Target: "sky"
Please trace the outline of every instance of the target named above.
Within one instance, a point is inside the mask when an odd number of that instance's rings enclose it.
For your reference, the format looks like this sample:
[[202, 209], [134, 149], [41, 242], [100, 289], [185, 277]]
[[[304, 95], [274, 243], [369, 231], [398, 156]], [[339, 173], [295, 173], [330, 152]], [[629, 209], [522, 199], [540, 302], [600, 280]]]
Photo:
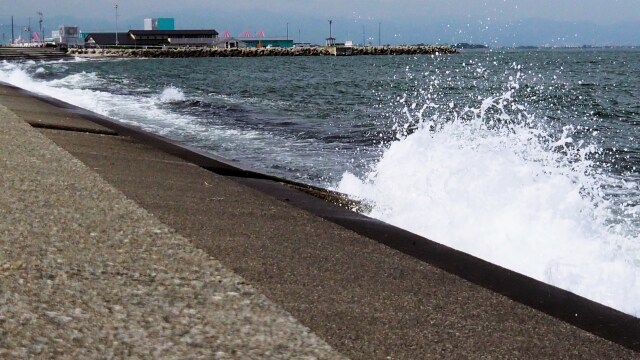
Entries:
[[33, 30], [38, 28], [38, 10], [44, 14], [44, 26], [50, 30], [62, 24], [79, 25], [83, 31], [116, 31], [114, 4], [118, 4], [118, 30], [141, 29], [144, 17], [174, 17], [178, 29], [199, 28], [214, 28], [220, 32], [229, 31], [233, 36], [248, 31], [255, 34], [262, 30], [269, 36], [287, 36], [301, 42], [322, 43], [329, 32], [328, 19], [333, 20], [332, 33], [339, 41], [352, 40], [357, 43], [409, 44], [420, 43], [449, 43], [466, 42], [500, 46], [527, 45], [640, 45], [640, 0], [389, 0], [262, 0], [209, 1], [199, 0], [138, 0], [134, 1], [92, 0], [20, 1], [0, 0], [0, 29], [5, 37], [10, 36], [10, 15], [15, 16], [15, 23], [21, 26], [28, 24], [30, 16]]

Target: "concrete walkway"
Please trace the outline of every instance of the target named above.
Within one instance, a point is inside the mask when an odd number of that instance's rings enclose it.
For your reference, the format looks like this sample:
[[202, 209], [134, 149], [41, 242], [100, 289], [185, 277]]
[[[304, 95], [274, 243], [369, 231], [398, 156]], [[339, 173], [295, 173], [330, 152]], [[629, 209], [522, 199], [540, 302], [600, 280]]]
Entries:
[[280, 308], [259, 293], [245, 281], [134, 203], [69, 154], [0, 105], [0, 261], [0, 358], [179, 358], [340, 358], [339, 354]]
[[[84, 166], [3, 109], [1, 117], [1, 180], [10, 191], [0, 195], [3, 219], [0, 260], [2, 264], [0, 308], [0, 347], [20, 351], [19, 342], [41, 341], [40, 351], [78, 351], [80, 355], [112, 352], [150, 354], [151, 349], [174, 354], [239, 351], [238, 357], [327, 357], [338, 356], [320, 340], [254, 291], [254, 287], [342, 353], [353, 358], [639, 358], [639, 354], [476, 285], [294, 207], [249, 187], [252, 180], [219, 176], [132, 139], [110, 132], [64, 109], [0, 85], [0, 101], [16, 115], [41, 128], [41, 133], [81, 161]], [[76, 337], [54, 340], [68, 326], [74, 326]], [[240, 279], [227, 271], [213, 257], [247, 280], [225, 280], [217, 284], [213, 279]], [[71, 286], [56, 286], [57, 281], [75, 281]], [[239, 297], [240, 305], [225, 302]], [[165, 330], [181, 324], [180, 330]]]
[[56, 60], [70, 57], [64, 52], [54, 48], [44, 47], [9, 47], [0, 45], [0, 60], [6, 60], [10, 61], [21, 60]]

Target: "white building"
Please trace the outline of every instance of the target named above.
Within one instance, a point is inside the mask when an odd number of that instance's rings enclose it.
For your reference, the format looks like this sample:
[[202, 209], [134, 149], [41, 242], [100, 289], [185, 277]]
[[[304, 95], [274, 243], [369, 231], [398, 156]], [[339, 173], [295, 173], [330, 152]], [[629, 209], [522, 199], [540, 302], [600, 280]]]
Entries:
[[[82, 38], [78, 27], [76, 26], [61, 26], [58, 32], [54, 38], [54, 42], [59, 46], [66, 47], [82, 47], [85, 45], [84, 38]], [[54, 32], [51, 33], [54, 35]]]

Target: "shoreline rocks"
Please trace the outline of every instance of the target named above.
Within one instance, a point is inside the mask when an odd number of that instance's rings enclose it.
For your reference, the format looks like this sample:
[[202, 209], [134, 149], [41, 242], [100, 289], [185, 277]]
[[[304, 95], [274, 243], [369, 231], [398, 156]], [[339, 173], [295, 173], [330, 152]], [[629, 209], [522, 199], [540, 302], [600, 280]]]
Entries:
[[427, 55], [450, 54], [457, 52], [455, 48], [447, 46], [370, 46], [368, 47], [312, 47], [290, 48], [234, 48], [230, 49], [208, 48], [180, 48], [146, 49], [142, 48], [130, 49], [69, 49], [68, 54], [73, 56], [84, 57], [107, 57], [130, 58], [180, 58], [203, 57], [253, 57], [276, 56], [310, 56], [359, 55]]

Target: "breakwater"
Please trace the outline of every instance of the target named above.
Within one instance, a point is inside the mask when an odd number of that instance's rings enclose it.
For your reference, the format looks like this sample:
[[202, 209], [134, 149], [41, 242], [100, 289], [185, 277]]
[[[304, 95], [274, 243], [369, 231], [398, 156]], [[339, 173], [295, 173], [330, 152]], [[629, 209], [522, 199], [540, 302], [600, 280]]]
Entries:
[[322, 56], [345, 55], [418, 55], [449, 54], [457, 52], [455, 48], [448, 46], [386, 46], [372, 47], [312, 47], [290, 48], [233, 48], [229, 49], [209, 48], [174, 48], [152, 49], [137, 48], [131, 49], [69, 49], [69, 54], [73, 56], [86, 57], [112, 57], [135, 58], [141, 57], [148, 58], [177, 58], [200, 57], [253, 57], [276, 56]]

